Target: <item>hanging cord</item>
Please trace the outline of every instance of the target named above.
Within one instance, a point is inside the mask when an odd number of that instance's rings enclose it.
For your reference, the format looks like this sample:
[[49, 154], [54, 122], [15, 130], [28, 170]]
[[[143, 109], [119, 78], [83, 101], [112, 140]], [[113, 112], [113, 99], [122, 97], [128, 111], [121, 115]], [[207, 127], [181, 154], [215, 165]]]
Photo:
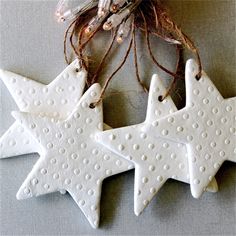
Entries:
[[139, 70], [138, 65], [137, 49], [136, 38], [135, 22], [135, 18], [134, 17], [133, 21], [132, 25], [133, 24], [132, 28], [133, 26], [132, 34], [133, 40], [133, 44], [134, 60], [135, 70], [136, 74], [136, 78], [138, 82], [141, 86], [144, 91], [144, 92], [148, 93], [148, 90], [143, 83], [140, 78]]
[[81, 17], [78, 17], [73, 21], [72, 22], [68, 27], [66, 30], [65, 34], [64, 35], [64, 43], [63, 41], [64, 49], [64, 58], [67, 64], [68, 64], [69, 66], [70, 62], [67, 55], [67, 40], [70, 29], [74, 26], [79, 19]]
[[115, 31], [114, 33], [113, 31], [113, 36], [111, 40], [110, 44], [102, 58], [100, 63], [96, 71], [95, 72], [93, 77], [91, 81], [91, 85], [98, 82], [98, 78], [101, 71], [102, 70], [107, 57], [108, 57], [109, 54], [114, 44], [115, 40], [117, 36], [118, 27]]
[[[109, 84], [112, 79], [123, 66], [125, 63], [131, 50], [133, 42], [133, 38], [131, 34], [130, 39], [129, 45], [128, 47], [125, 55], [121, 63], [113, 73], [109, 76], [107, 80], [106, 80], [101, 92], [100, 99], [99, 97], [98, 101], [94, 102], [95, 103], [90, 104], [90, 108], [95, 108], [96, 105], [102, 101], [104, 95]], [[132, 33], [134, 29], [134, 23], [132, 26]]]
[[[175, 22], [168, 16], [166, 10], [162, 7], [158, 6], [159, 11], [161, 11], [160, 16], [160, 27], [171, 33], [174, 35], [176, 35], [178, 40], [188, 49], [193, 52], [196, 56], [197, 61], [198, 65], [198, 74], [196, 75], [196, 79], [200, 79], [201, 78], [202, 70], [202, 65], [200, 56], [199, 52], [197, 48], [191, 39], [183, 32], [181, 28], [177, 26]], [[157, 6], [155, 6], [156, 8], [157, 10]]]
[[86, 57], [83, 54], [83, 50], [80, 46], [82, 43], [83, 36], [84, 30], [87, 24], [88, 23], [84, 23], [84, 24], [80, 29], [78, 33], [78, 44], [79, 46], [77, 50], [76, 48], [76, 53], [79, 58], [81, 61], [83, 67], [87, 72], [88, 70], [88, 61], [85, 61], [84, 57]]
[[176, 76], [176, 74], [170, 71], [160, 64], [156, 59], [152, 51], [150, 42], [149, 33], [148, 27], [145, 15], [144, 15], [142, 10], [140, 10], [140, 13], [143, 19], [144, 23], [145, 33], [146, 41], [148, 48], [149, 54], [152, 60], [156, 65], [158, 67], [165, 72], [170, 75], [174, 77]]
[[[199, 52], [193, 42], [174, 22], [169, 16], [159, 0], [154, 0], [142, 1], [140, 0], [132, 12], [135, 20], [131, 25], [131, 35], [127, 50], [123, 59], [117, 69], [106, 79], [99, 102], [102, 98], [109, 84], [112, 79], [124, 65], [133, 45], [134, 63], [136, 79], [143, 89], [144, 91], [148, 91], [141, 80], [138, 62], [138, 54], [136, 38], [136, 29], [138, 29], [145, 34], [145, 39], [149, 55], [153, 63], [160, 69], [169, 75], [173, 77], [170, 87], [167, 89], [167, 93], [162, 96], [162, 100], [168, 96], [175, 86], [177, 79], [182, 78], [179, 74], [177, 69], [174, 73], [160, 64], [154, 55], [150, 39], [150, 35], [156, 36], [168, 43], [174, 44], [176, 47], [177, 60], [176, 67], [178, 69], [179, 59], [179, 50], [181, 50], [181, 45], [193, 52], [196, 56], [199, 68], [199, 71], [196, 77], [198, 80], [201, 78], [202, 66]], [[74, 53], [81, 61], [83, 67], [88, 70], [88, 60], [86, 55], [85, 57], [85, 50], [98, 31], [101, 31], [104, 23], [108, 24], [110, 18], [113, 14], [112, 12], [108, 12], [104, 19], [99, 24], [97, 28], [91, 32], [91, 34], [84, 36], [85, 27], [88, 26], [97, 11], [97, 7], [92, 8], [92, 9], [85, 11], [71, 23], [66, 31], [64, 41], [64, 53], [66, 62], [69, 63], [66, 46], [67, 38], [72, 27], [73, 27], [70, 37], [70, 43]], [[105, 63], [113, 48], [119, 26], [116, 25], [113, 29], [113, 36], [107, 49], [104, 53], [100, 62], [94, 73], [88, 72], [91, 73], [91, 80], [88, 75], [87, 88], [94, 83], [99, 82], [99, 76], [101, 72], [105, 67]], [[78, 42], [77, 46], [73, 43], [73, 37], [77, 36]], [[125, 3], [121, 10], [130, 5]], [[87, 25], [83, 23], [87, 21]], [[78, 35], [76, 35], [77, 31]]]
[[[171, 92], [175, 87], [176, 83], [178, 79], [178, 77], [176, 76], [174, 77], [173, 78], [173, 79], [171, 83], [166, 91], [166, 93], [162, 96], [159, 97], [159, 101], [163, 101], [164, 100], [169, 96]], [[178, 72], [180, 63], [181, 53], [180, 55], [181, 47], [178, 45], [176, 45], [177, 63], [176, 61], [176, 75], [178, 75]]]

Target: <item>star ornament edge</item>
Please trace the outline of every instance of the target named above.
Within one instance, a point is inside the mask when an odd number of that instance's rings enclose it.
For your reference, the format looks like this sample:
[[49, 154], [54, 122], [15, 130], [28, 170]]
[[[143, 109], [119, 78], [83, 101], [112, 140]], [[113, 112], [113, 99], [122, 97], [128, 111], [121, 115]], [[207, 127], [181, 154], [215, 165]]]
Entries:
[[[134, 211], [137, 216], [141, 214], [141, 213], [156, 194], [167, 179], [172, 178], [189, 184], [189, 180], [187, 180], [187, 172], [184, 179], [180, 174], [179, 178], [173, 176], [169, 174], [168, 178], [164, 177], [164, 171], [153, 166], [155, 162], [155, 156], [152, 152], [149, 157], [145, 152], [141, 158], [141, 153], [138, 153], [138, 140], [133, 140], [140, 135], [134, 132], [139, 128], [141, 133], [141, 138], [146, 138], [150, 143], [146, 149], [153, 148], [153, 151], [157, 149], [153, 145], [159, 142], [157, 137], [149, 137], [148, 133], [145, 127], [150, 123], [155, 126], [156, 124], [156, 119], [159, 119], [167, 114], [175, 112], [177, 109], [171, 98], [169, 97], [162, 102], [158, 100], [159, 96], [165, 94], [166, 90], [157, 74], [153, 76], [151, 82], [146, 119], [143, 123], [102, 132], [103, 133], [98, 134], [98, 141], [106, 147], [117, 154], [126, 159], [130, 158], [135, 165], [135, 180], [134, 203]], [[158, 178], [158, 181], [162, 180], [159, 187], [155, 186], [156, 182], [153, 182], [148, 196], [144, 193], [146, 197], [143, 201], [138, 200], [142, 196], [147, 184], [151, 181], [149, 174], [144, 171], [140, 171], [140, 160], [143, 159], [143, 170], [150, 168], [151, 171], [159, 171], [155, 172]], [[214, 193], [218, 191], [218, 186], [214, 178], [206, 190]], [[177, 158], [179, 161], [183, 161], [188, 169], [188, 164], [186, 155], [187, 151], [185, 146], [185, 155]], [[161, 159], [168, 161], [168, 156], [172, 154], [163, 154], [161, 150], [162, 146], [161, 144], [158, 151], [164, 155]], [[153, 159], [153, 163], [150, 163], [150, 166], [146, 168], [144, 163], [149, 158]], [[161, 142], [165, 148], [169, 145], [172, 145], [168, 148], [172, 150], [173, 145], [178, 143], [171, 142], [170, 144]], [[140, 173], [142, 175], [146, 173], [147, 178], [144, 178], [138, 182]], [[147, 141], [143, 140], [139, 148], [142, 149], [142, 145]], [[170, 167], [160, 163], [164, 169]], [[143, 186], [142, 191], [138, 191], [139, 186]], [[159, 154], [158, 158], [158, 159], [163, 155]], [[184, 164], [178, 165], [182, 168]], [[140, 181], [144, 181], [144, 183], [139, 184]], [[126, 138], [126, 142], [122, 144], [122, 143]], [[150, 141], [155, 138], [154, 142]], [[134, 144], [130, 144], [131, 141]], [[139, 194], [139, 197], [135, 196]], [[182, 170], [183, 174], [184, 170]]]
[[[226, 130], [218, 128], [224, 123], [235, 123], [235, 119], [232, 114], [236, 106], [236, 97], [224, 99], [213, 83], [204, 71], [200, 80], [195, 79], [198, 72], [198, 66], [194, 59], [189, 59], [186, 64], [186, 106], [182, 109], [159, 120], [157, 127], [151, 126], [147, 129], [155, 135], [155, 132], [161, 132], [165, 130], [162, 136], [173, 141], [183, 143], [187, 145], [189, 155], [188, 156], [189, 161], [191, 190], [193, 197], [198, 198], [202, 195], [206, 187], [215, 175], [223, 162], [227, 160], [236, 161], [236, 157], [225, 159], [226, 150], [217, 150], [218, 146], [222, 146], [221, 141], [217, 141], [216, 136], [220, 140], [222, 136], [225, 138], [224, 143], [228, 145], [232, 145], [232, 140], [231, 141], [226, 137], [229, 135], [220, 135]], [[201, 153], [210, 147], [213, 148], [203, 158]], [[232, 139], [233, 135], [235, 135], [235, 127], [232, 126], [229, 130]], [[197, 140], [202, 140], [206, 139], [201, 145], [198, 142], [194, 147], [193, 144]], [[232, 146], [231, 154], [231, 156], [236, 154]], [[231, 105], [223, 107], [226, 102], [231, 102]], [[229, 117], [224, 117], [225, 114], [230, 114]], [[205, 176], [209, 173], [213, 173], [210, 176]], [[216, 103], [217, 107], [213, 107], [214, 103]], [[194, 112], [196, 118], [192, 118]], [[171, 118], [174, 122], [168, 122]], [[196, 122], [192, 122], [197, 119], [199, 120]], [[222, 117], [218, 118], [222, 113]], [[216, 122], [219, 125], [215, 125]], [[197, 139], [196, 136], [200, 137]], [[220, 121], [219, 123], [216, 119]], [[212, 139], [211, 141], [207, 140]]]
[[[116, 155], [114, 155], [109, 151], [102, 147], [102, 144], [100, 150], [93, 149], [88, 152], [92, 151], [93, 155], [97, 155], [98, 152], [105, 153], [102, 157], [103, 159], [99, 161], [104, 164], [104, 168], [101, 164], [95, 163], [92, 164], [94, 165], [91, 169], [95, 172], [101, 171], [99, 175], [101, 178], [99, 182], [96, 183], [100, 186], [97, 190], [97, 192], [92, 188], [86, 190], [88, 195], [85, 200], [83, 199], [77, 199], [77, 195], [73, 194], [72, 188], [71, 190], [66, 189], [74, 199], [89, 221], [93, 228], [97, 228], [99, 223], [99, 213], [100, 211], [99, 204], [91, 205], [91, 209], [85, 209], [86, 202], [89, 202], [89, 199], [96, 195], [97, 197], [94, 201], [99, 203], [101, 194], [101, 190], [99, 190], [102, 184], [102, 180], [106, 178], [115, 174], [122, 173], [131, 169], [131, 167], [133, 168], [132, 164]], [[102, 105], [94, 109], [89, 108], [89, 103], [95, 101], [86, 101], [83, 97], [91, 96], [95, 99], [99, 97], [99, 93], [93, 93], [95, 87], [99, 88], [99, 92], [101, 89], [99, 84], [95, 84], [83, 95], [76, 109], [66, 121], [58, 121], [52, 120], [46, 117], [44, 121], [48, 121], [52, 122], [56, 126], [70, 127], [70, 124], [72, 129], [74, 124], [67, 121], [71, 119], [79, 119], [84, 117], [80, 114], [79, 109], [89, 109], [95, 114], [97, 114], [102, 117], [99, 119], [99, 123], [96, 127], [96, 132], [100, 132], [103, 128], [102, 109]], [[25, 127], [33, 130], [37, 129], [42, 130], [41, 126], [39, 126], [39, 122], [31, 122], [32, 119], [29, 117], [35, 117], [35, 115], [21, 113], [19, 112], [13, 112], [14, 119], [23, 121], [24, 128]], [[28, 197], [31, 197], [37, 194], [30, 194], [34, 191], [24, 187], [30, 184], [34, 184], [38, 185], [40, 183], [39, 179], [35, 178], [29, 174], [18, 193], [18, 198], [22, 198], [21, 195], [28, 194]], [[91, 158], [84, 158], [80, 164], [86, 166], [83, 168], [87, 169], [86, 164], [93, 161]], [[93, 178], [91, 173], [91, 175], [86, 174], [84, 177], [92, 187], [90, 179]], [[96, 146], [100, 146], [95, 140], [95, 135], [91, 138], [91, 135], [87, 135], [87, 139], [92, 139]], [[47, 175], [47, 168], [42, 168], [39, 174]], [[84, 143], [80, 143], [81, 151], [87, 144], [87, 149], [89, 149], [89, 144]], [[93, 121], [87, 117], [84, 123], [90, 124]], [[47, 131], [47, 135], [51, 127], [44, 126], [43, 130]], [[71, 181], [65, 178], [64, 182], [67, 184], [72, 184], [72, 179]], [[97, 217], [93, 217], [92, 213], [90, 215], [91, 210], [96, 211]], [[59, 152], [63, 155], [64, 151], [63, 146], [59, 148]], [[67, 142], [72, 142], [71, 137], [65, 136]], [[75, 175], [80, 174], [76, 167], [73, 171]], [[79, 153], [76, 157], [75, 154], [71, 154], [71, 158], [75, 158], [79, 158]], [[82, 132], [81, 127], [77, 127], [76, 132]], [[52, 144], [48, 143], [46, 149], [52, 147]], [[42, 186], [47, 188], [49, 187], [48, 182]], [[69, 168], [63, 162], [62, 168]], [[43, 159], [40, 157], [35, 166]], [[55, 157], [50, 161], [56, 162]], [[36, 116], [38, 120], [44, 119]], [[35, 132], [33, 135], [37, 135], [37, 130]], [[107, 168], [112, 164], [111, 169]], [[95, 130], [92, 126], [90, 130]], [[80, 185], [76, 185], [76, 187], [80, 188]], [[55, 188], [54, 190], [56, 191], [60, 190]], [[80, 169], [80, 173], [84, 172]], [[75, 144], [77, 141], [75, 138]], [[36, 168], [38, 174], [38, 168]], [[45, 141], [44, 147], [46, 143]], [[41, 191], [45, 191], [44, 189]]]
[[[50, 116], [55, 116], [63, 118], [66, 118], [68, 111], [72, 112], [72, 107], [77, 101], [82, 95], [87, 77], [87, 71], [81, 68], [80, 65], [79, 59], [76, 59], [69, 65], [52, 81], [48, 84], [44, 84], [30, 79], [12, 72], [0, 69], [0, 78], [5, 85], [20, 111], [30, 112], [35, 114], [46, 113]], [[36, 144], [36, 140], [27, 138], [28, 135], [20, 125], [15, 121], [2, 135], [0, 138], [0, 159], [19, 156], [20, 155], [31, 153], [39, 153], [42, 149], [35, 149]], [[71, 90], [66, 97], [61, 95], [68, 91], [67, 89]], [[60, 102], [64, 104], [65, 109], [62, 112]], [[65, 84], [66, 80], [70, 81], [70, 86]], [[52, 98], [53, 91], [58, 96]], [[79, 71], [75, 71], [78, 67]], [[42, 98], [43, 95], [46, 98]], [[22, 105], [28, 105], [25, 107]]]

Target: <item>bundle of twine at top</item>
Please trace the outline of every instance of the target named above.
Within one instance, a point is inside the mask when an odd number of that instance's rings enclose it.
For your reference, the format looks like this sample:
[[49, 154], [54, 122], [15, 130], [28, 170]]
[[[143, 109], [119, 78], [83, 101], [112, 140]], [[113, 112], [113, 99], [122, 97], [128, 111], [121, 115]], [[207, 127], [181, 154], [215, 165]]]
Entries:
[[[159, 99], [163, 100], [168, 96], [180, 76], [178, 73], [178, 69], [180, 61], [180, 49], [186, 48], [195, 54], [199, 67], [198, 80], [201, 76], [202, 66], [198, 50], [192, 41], [170, 17], [160, 0], [84, 0], [79, 5], [78, 1], [60, 0], [56, 9], [56, 14], [57, 20], [61, 22], [71, 21], [65, 33], [64, 42], [64, 53], [66, 62], [69, 64], [70, 62], [67, 55], [67, 40], [69, 40], [71, 48], [76, 57], [80, 59], [83, 68], [90, 72], [88, 68], [91, 57], [86, 55], [89, 44], [97, 32], [104, 30], [112, 32], [112, 37], [110, 42], [98, 66], [93, 74], [88, 77], [87, 82], [88, 87], [99, 81], [99, 75], [105, 66], [107, 58], [110, 54], [115, 43], [121, 44], [127, 41], [127, 49], [119, 65], [105, 81], [99, 101], [90, 106], [93, 107], [102, 100], [109, 83], [125, 63], [132, 48], [133, 49], [136, 77], [143, 90], [147, 92], [145, 85], [141, 82], [139, 70], [136, 41], [136, 31], [138, 30], [145, 34], [145, 41], [150, 57], [155, 65], [169, 75], [174, 77], [166, 93]], [[169, 43], [175, 45], [177, 54], [176, 70], [173, 72], [161, 65], [154, 55], [150, 41], [150, 35], [153, 35]]]

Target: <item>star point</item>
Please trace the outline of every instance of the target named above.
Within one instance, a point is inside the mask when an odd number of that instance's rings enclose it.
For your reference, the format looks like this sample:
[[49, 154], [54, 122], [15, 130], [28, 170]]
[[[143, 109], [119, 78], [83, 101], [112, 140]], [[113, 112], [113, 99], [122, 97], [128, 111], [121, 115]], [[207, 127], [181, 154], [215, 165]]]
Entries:
[[[77, 71], [76, 68], [79, 68], [79, 60], [75, 60], [59, 75], [49, 85], [45, 85], [8, 71], [0, 70], [0, 77], [8, 89], [21, 112], [29, 112], [35, 114], [48, 115], [46, 116], [64, 119], [70, 114], [82, 95], [84, 88], [87, 75], [87, 72], [83, 70]], [[41, 148], [38, 147], [37, 142], [34, 138], [30, 138], [26, 130], [16, 122], [3, 134], [3, 135], [0, 139], [0, 158], [3, 158], [41, 151]], [[64, 109], [61, 109], [62, 105]]]
[[101, 102], [93, 109], [89, 108], [89, 104], [95, 102], [99, 97], [101, 92], [101, 88], [98, 84], [94, 84], [84, 94], [70, 116], [64, 121], [46, 117], [42, 117], [34, 114], [14, 112], [13, 115], [18, 122], [29, 131], [32, 136], [36, 138], [43, 148], [42, 152], [39, 159], [17, 193], [17, 199], [25, 199], [31, 197], [58, 191], [65, 190], [70, 194], [82, 211], [92, 226], [96, 228], [99, 223], [99, 204], [101, 192], [102, 181], [106, 178], [113, 175], [127, 171], [131, 168], [133, 168], [132, 163], [123, 159], [106, 149], [95, 140], [95, 135], [103, 130], [103, 112]]
[[200, 197], [206, 187], [214, 177], [223, 162], [227, 160], [235, 162], [236, 160], [236, 156], [234, 152], [235, 148], [235, 117], [236, 99], [234, 98], [224, 99], [204, 71], [200, 80], [195, 79], [198, 72], [198, 64], [193, 60], [189, 60], [186, 65], [186, 107], [178, 111], [159, 120], [158, 121], [158, 126], [148, 128], [149, 132], [156, 136], [158, 133], [162, 133], [162, 136], [173, 141], [183, 143], [187, 145], [190, 174], [191, 191], [193, 196], [196, 198]]
[[[170, 141], [164, 138], [159, 134], [160, 137], [152, 137], [147, 129], [150, 126], [154, 127], [158, 126], [158, 120], [166, 115], [171, 114], [177, 110], [171, 98], [167, 97], [162, 103], [159, 98], [159, 97], [163, 95], [166, 91], [158, 76], [154, 75], [151, 82], [146, 121], [140, 124], [106, 131], [98, 134], [98, 141], [112, 151], [126, 159], [131, 161], [135, 166], [135, 180], [134, 203], [134, 211], [136, 215], [140, 215], [145, 208], [165, 182], [170, 178], [178, 180], [182, 182], [189, 183], [189, 172], [187, 155], [187, 151], [185, 145], [175, 142]], [[217, 191], [217, 185], [214, 180], [209, 185], [207, 190], [213, 192]]]

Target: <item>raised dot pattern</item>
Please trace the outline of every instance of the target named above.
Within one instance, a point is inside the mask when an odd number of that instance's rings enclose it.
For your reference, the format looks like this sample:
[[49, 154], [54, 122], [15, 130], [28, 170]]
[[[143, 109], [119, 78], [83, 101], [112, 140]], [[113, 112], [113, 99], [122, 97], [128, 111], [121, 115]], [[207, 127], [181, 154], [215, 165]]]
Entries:
[[[48, 85], [44, 85], [16, 74], [6, 71], [1, 71], [1, 78], [6, 85], [19, 108], [23, 112], [29, 112], [35, 114], [42, 114], [59, 119], [65, 119], [69, 113], [71, 113], [81, 96], [83, 91], [86, 77], [86, 72], [82, 71], [78, 72], [74, 71], [78, 65], [78, 61], [76, 59], [72, 64], [67, 67], [57, 78]], [[0, 158], [4, 158], [16, 155], [20, 155], [34, 152], [38, 152], [42, 149], [37, 148], [37, 141], [30, 136], [28, 132], [22, 129], [21, 125], [15, 122], [0, 139]], [[73, 89], [70, 89], [72, 85]]]
[[[235, 119], [236, 98], [224, 99], [222, 97], [205, 73], [198, 82], [195, 78], [198, 68], [195, 62], [189, 61], [187, 64], [186, 88], [187, 94], [187, 104], [185, 108], [158, 121], [158, 127], [150, 127], [150, 132], [154, 135], [161, 133], [163, 137], [170, 139], [174, 141], [186, 143], [189, 151], [191, 187], [192, 193], [195, 197], [199, 197], [217, 172], [221, 165], [225, 160], [236, 161], [236, 156], [234, 152], [235, 148], [235, 128], [236, 124]], [[171, 118], [174, 122], [168, 122]]]
[[[94, 85], [83, 96], [75, 112], [64, 122], [53, 122], [47, 117], [42, 118], [28, 114], [18, 117], [21, 121], [24, 127], [30, 131], [33, 136], [38, 136], [42, 145], [44, 146], [44, 155], [42, 155], [21, 187], [17, 195], [19, 199], [35, 196], [61, 190], [67, 190], [87, 217], [93, 227], [97, 227], [99, 220], [99, 203], [102, 180], [106, 177], [132, 169], [133, 164], [119, 157], [106, 149], [95, 140], [96, 133], [100, 132], [99, 125], [102, 121], [102, 108], [100, 112], [83, 105], [85, 102], [89, 104], [96, 99], [98, 99], [100, 88], [98, 85]], [[33, 120], [35, 124], [35, 128], [33, 130], [29, 127]], [[79, 129], [83, 131], [78, 133]], [[91, 90], [93, 93], [89, 93]]]
[[[160, 117], [170, 114], [170, 110], [177, 110], [170, 98], [164, 104], [160, 104], [158, 97], [165, 91], [158, 78], [154, 76], [151, 84], [148, 107], [148, 112], [146, 121], [142, 124], [108, 131], [104, 132], [99, 135], [99, 141], [111, 150], [122, 156], [126, 159], [132, 161], [135, 165], [135, 212], [138, 216], [151, 200], [168, 178], [173, 178], [183, 182], [189, 183], [188, 161], [186, 156], [187, 152], [185, 145], [180, 145], [162, 138], [153, 138], [146, 130], [147, 125], [152, 124], [153, 120], [156, 119], [156, 109], [158, 106]], [[168, 131], [164, 129], [160, 132], [164, 136], [168, 135]]]

